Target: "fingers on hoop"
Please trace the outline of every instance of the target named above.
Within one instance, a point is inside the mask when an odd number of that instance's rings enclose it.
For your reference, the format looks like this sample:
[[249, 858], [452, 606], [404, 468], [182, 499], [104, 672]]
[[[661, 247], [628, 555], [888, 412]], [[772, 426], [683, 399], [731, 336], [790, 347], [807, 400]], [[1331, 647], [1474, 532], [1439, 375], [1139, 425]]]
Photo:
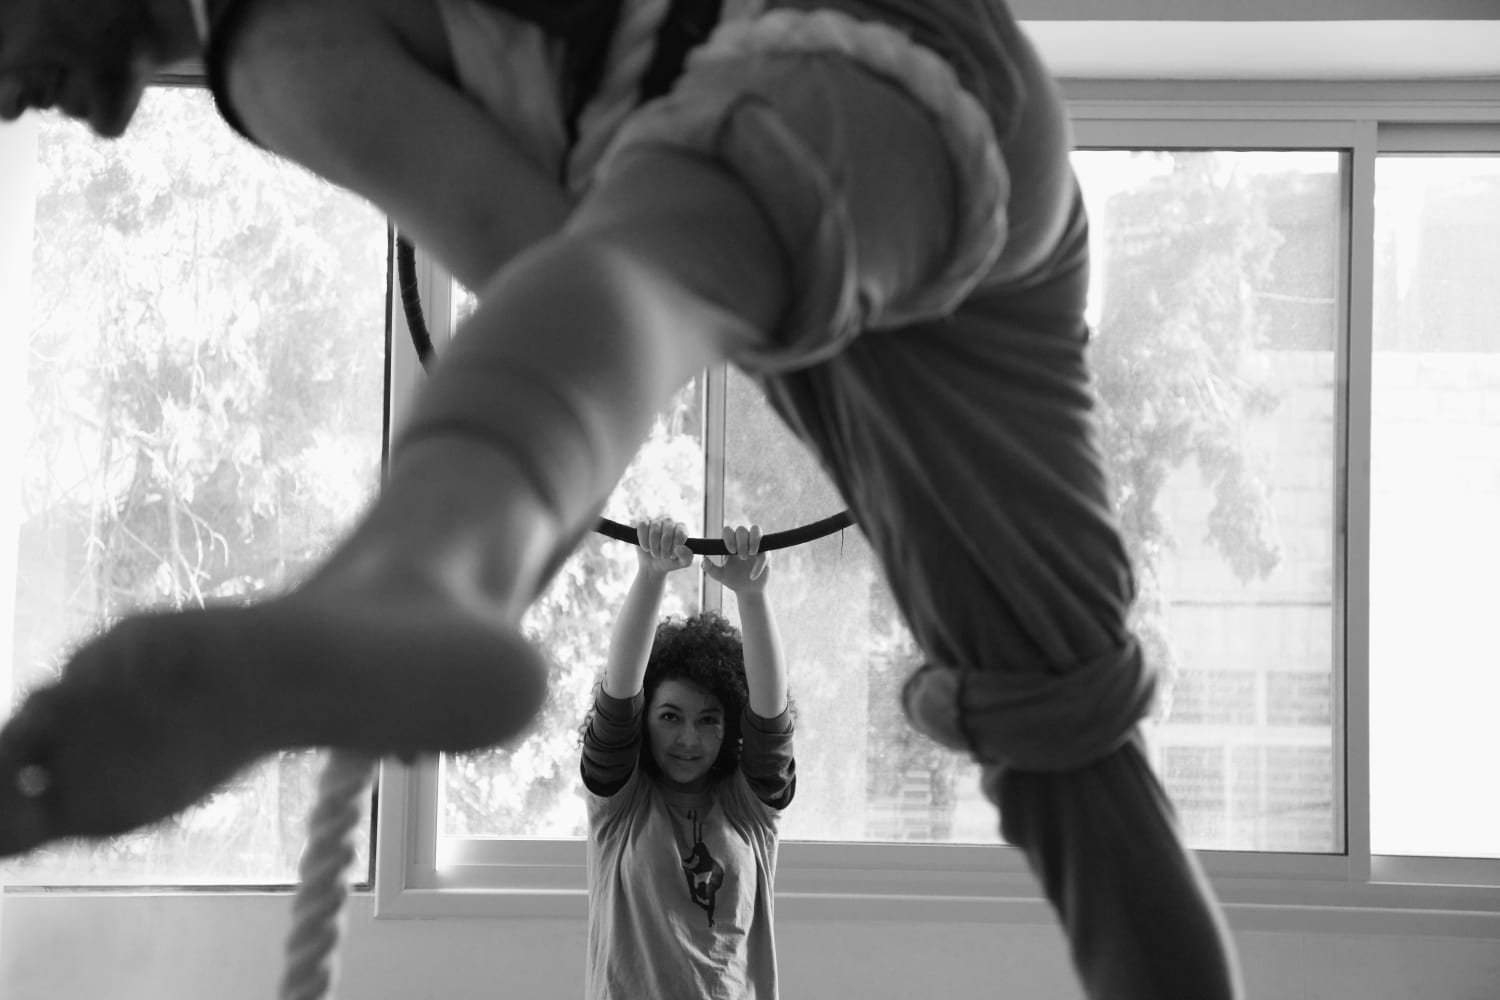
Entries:
[[731, 555], [735, 555], [741, 558], [748, 558], [758, 553], [762, 535], [759, 525], [741, 525], [734, 527], [726, 526], [723, 530], [723, 539], [726, 547]]
[[[718, 569], [726, 567], [731, 559], [752, 562], [748, 574], [748, 580], [759, 580], [768, 566], [769, 554], [758, 551], [762, 538], [762, 532], [758, 525], [741, 526], [734, 527], [725, 526], [722, 535], [728, 554], [710, 562]], [[713, 574], [715, 579], [723, 579], [717, 574]]]
[[658, 518], [650, 520], [641, 520], [636, 524], [638, 546], [645, 552], [655, 559], [670, 559], [685, 563], [692, 560], [692, 552], [686, 546], [688, 535], [686, 525], [669, 518]]

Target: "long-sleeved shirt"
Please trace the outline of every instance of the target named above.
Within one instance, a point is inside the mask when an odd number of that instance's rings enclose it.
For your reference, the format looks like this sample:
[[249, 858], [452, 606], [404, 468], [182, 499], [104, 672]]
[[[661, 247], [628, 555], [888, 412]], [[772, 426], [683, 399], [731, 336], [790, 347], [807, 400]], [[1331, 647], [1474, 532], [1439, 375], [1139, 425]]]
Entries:
[[774, 1000], [779, 995], [773, 923], [773, 890], [780, 810], [790, 802], [796, 788], [790, 712], [768, 721], [747, 710], [742, 718], [741, 766], [697, 794], [669, 789], [637, 767], [644, 725], [644, 699], [617, 700], [600, 691], [584, 741], [581, 767], [586, 788], [589, 831], [587, 862], [590, 896], [586, 990], [587, 1000]]

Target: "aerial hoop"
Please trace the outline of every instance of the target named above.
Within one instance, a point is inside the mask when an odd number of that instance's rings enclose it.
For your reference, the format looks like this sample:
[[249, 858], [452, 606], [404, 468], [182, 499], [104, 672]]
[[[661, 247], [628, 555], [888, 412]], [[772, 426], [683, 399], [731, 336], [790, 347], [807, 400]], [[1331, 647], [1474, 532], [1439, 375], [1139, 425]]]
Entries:
[[[847, 509], [832, 516], [795, 528], [763, 535], [758, 550], [764, 552], [791, 547], [818, 539], [851, 526], [854, 520]], [[594, 530], [599, 533], [615, 539], [633, 544], [638, 544], [637, 529], [602, 516]], [[698, 538], [688, 538], [685, 543], [688, 549], [698, 555], [729, 555], [728, 549], [722, 539]]]
[[[436, 355], [420, 298], [413, 244], [398, 232], [396, 238], [397, 279], [405, 318], [415, 351], [424, 371], [430, 372]], [[804, 544], [849, 527], [853, 524], [853, 517], [847, 509], [834, 515], [795, 528], [763, 535], [759, 551], [769, 551]], [[608, 537], [632, 544], [638, 544], [636, 528], [602, 516], [593, 531]], [[728, 555], [728, 550], [721, 538], [688, 538], [685, 543], [689, 550], [698, 555]]]

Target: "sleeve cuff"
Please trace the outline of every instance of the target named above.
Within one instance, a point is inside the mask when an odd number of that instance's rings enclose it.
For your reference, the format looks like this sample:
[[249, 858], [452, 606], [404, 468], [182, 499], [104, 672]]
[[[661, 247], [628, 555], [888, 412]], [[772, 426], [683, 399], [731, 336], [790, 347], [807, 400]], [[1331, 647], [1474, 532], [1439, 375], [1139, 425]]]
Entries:
[[627, 699], [616, 698], [605, 692], [601, 683], [596, 692], [595, 703], [596, 711], [605, 721], [618, 724], [629, 724], [640, 716], [644, 709], [644, 693], [639, 692]]
[[765, 718], [758, 715], [747, 706], [744, 711], [744, 725], [767, 735], [788, 735], [794, 730], [794, 718], [789, 704], [783, 712], [772, 718]]

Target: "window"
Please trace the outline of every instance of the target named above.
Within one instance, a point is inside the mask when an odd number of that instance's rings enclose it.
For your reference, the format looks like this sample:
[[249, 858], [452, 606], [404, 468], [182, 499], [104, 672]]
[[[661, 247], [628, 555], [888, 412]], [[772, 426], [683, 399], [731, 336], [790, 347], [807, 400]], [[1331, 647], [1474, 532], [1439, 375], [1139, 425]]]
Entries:
[[[1150, 726], [1157, 765], [1178, 798], [1193, 845], [1254, 850], [1337, 850], [1334, 726], [1332, 711], [1334, 368], [1342, 165], [1337, 152], [1264, 153], [1091, 150], [1076, 155], [1094, 221], [1098, 316], [1095, 355], [1127, 531], [1146, 585], [1139, 628], [1167, 667], [1161, 710]], [[899, 687], [921, 660], [862, 536], [850, 532], [776, 555], [778, 616], [790, 658], [798, 716], [799, 796], [784, 818], [783, 840], [990, 844], [999, 840], [994, 811], [981, 797], [972, 765], [912, 732], [899, 710]], [[559, 678], [546, 719], [518, 747], [485, 757], [498, 769], [475, 775], [470, 761], [445, 765], [445, 802], [466, 802], [462, 823], [445, 813], [443, 834], [583, 836], [576, 730], [602, 666], [609, 627], [634, 567], [628, 548], [592, 539], [532, 615], [540, 639], [555, 653]], [[658, 511], [696, 520], [705, 496], [722, 507], [724, 519], [786, 528], [840, 509], [841, 501], [811, 457], [779, 422], [748, 378], [730, 370], [684, 396], [659, 424], [611, 503], [623, 521]], [[505, 786], [488, 818], [477, 798]], [[1267, 632], [1281, 637], [1274, 647], [1244, 640]], [[677, 593], [674, 608], [692, 607], [697, 595]], [[723, 445], [703, 432], [722, 424]]]
[[[1303, 922], [1334, 921], [1350, 909], [1442, 924], [1482, 923], [1497, 901], [1496, 822], [1479, 763], [1494, 756], [1474, 667], [1488, 531], [1467, 528], [1493, 500], [1484, 442], [1499, 141], [1482, 126], [1435, 131], [1407, 124], [1422, 106], [1287, 99], [1284, 89], [1216, 89], [1147, 100], [1112, 85], [1075, 94], [1076, 167], [1092, 219], [1092, 352], [1117, 504], [1141, 581], [1136, 625], [1163, 671], [1162, 698], [1145, 726], [1154, 765], [1238, 926], [1276, 928], [1268, 903], [1298, 909]], [[799, 712], [799, 797], [784, 820], [778, 890], [784, 913], [1037, 919], [1035, 882], [1000, 840], [972, 766], [910, 732], [894, 692], [919, 659], [857, 530], [776, 556], [784, 638]], [[577, 729], [604, 650], [567, 646], [570, 714], [551, 718], [485, 780], [516, 787], [555, 775], [545, 808], [512, 795], [505, 809], [438, 822], [439, 788], [433, 768], [388, 768], [382, 782], [387, 831], [401, 830], [404, 857], [381, 856], [379, 913], [400, 915], [582, 912], [582, 803], [576, 794]], [[751, 518], [774, 528], [809, 521], [841, 507], [826, 481], [745, 378], [733, 370], [706, 372], [662, 421], [608, 512], [619, 520], [658, 510], [715, 527]], [[609, 542], [590, 545], [564, 573], [601, 637], [630, 573]], [[1479, 144], [1488, 155], [1397, 162], [1391, 143]], [[1391, 855], [1464, 852], [1462, 867], [1409, 878]], [[1420, 753], [1407, 753], [1413, 691], [1442, 707]], [[1441, 525], [1442, 548], [1412, 534], [1435, 526], [1437, 498], [1464, 489], [1460, 515]], [[697, 580], [672, 595], [673, 607], [734, 603]], [[1394, 328], [1400, 302], [1435, 318], [1425, 328]], [[1424, 447], [1440, 418], [1462, 429], [1444, 448]], [[1428, 193], [1390, 208], [1397, 182]], [[1445, 793], [1422, 784], [1437, 766], [1453, 784]], [[450, 761], [442, 795], [465, 794]], [[1425, 666], [1435, 645], [1447, 651], [1445, 673]], [[1455, 689], [1476, 693], [1472, 708], [1453, 705]], [[1402, 823], [1421, 825], [1430, 839], [1406, 837]], [[672, 471], [647, 488], [650, 466]], [[1440, 732], [1447, 721], [1467, 719], [1462, 732]]]
[[[1135, 625], [1164, 674], [1160, 700], [1146, 727], [1152, 762], [1175, 799], [1185, 832], [1230, 904], [1290, 901], [1317, 915], [1348, 905], [1481, 918], [1500, 907], [1500, 818], [1483, 769], [1500, 748], [1482, 713], [1496, 695], [1483, 643], [1500, 478], [1496, 252], [1500, 218], [1500, 135], [1478, 110], [1435, 93], [1412, 101], [1299, 98], [1252, 86], [1196, 92], [1100, 87], [1073, 96], [1080, 149], [1074, 159], [1092, 220], [1094, 364], [1116, 502], [1142, 585]], [[378, 479], [387, 363], [394, 423], [419, 376], [399, 322], [386, 357], [387, 224], [364, 205], [259, 154], [215, 125], [204, 93], [154, 89], [129, 140], [98, 145], [74, 127], [45, 121], [0, 142], [9, 175], [31, 178], [0, 195], [0, 209], [37, 239], [0, 257], [0, 282], [31, 310], [27, 366], [10, 366], [9, 488], [0, 580], [13, 580], [7, 690], [18, 693], [56, 667], [62, 648], [134, 606], [250, 597], [296, 577], [356, 514]], [[877, 898], [898, 914], [1033, 913], [1035, 885], [1003, 843], [970, 764], [910, 731], [895, 694], [919, 660], [863, 539], [854, 529], [776, 556], [777, 598], [799, 715], [799, 798], [785, 819], [778, 889], [794, 912], [867, 912]], [[583, 904], [583, 810], [577, 774], [578, 732], [634, 562], [630, 547], [591, 535], [524, 623], [556, 662], [551, 700], [532, 731], [512, 746], [382, 771], [378, 903], [381, 914], [579, 913]], [[745, 377], [726, 369], [702, 373], [666, 409], [605, 510], [617, 520], [670, 513], [712, 534], [720, 523], [754, 520], [773, 530], [826, 516], [843, 504]], [[50, 850], [6, 869], [9, 884], [274, 884], [291, 882], [312, 789], [310, 758], [287, 754], [163, 827], [86, 850]], [[473, 304], [427, 261], [421, 287], [440, 339]], [[664, 610], [735, 609], [733, 597], [692, 574], [675, 574]], [[1251, 905], [1233, 919], [1253, 924], [1265, 910]]]
[[[5, 705], [58, 670], [68, 647], [133, 609], [248, 599], [298, 577], [351, 521], [378, 482], [381, 468], [386, 346], [387, 224], [365, 205], [252, 148], [222, 126], [206, 90], [152, 88], [127, 139], [100, 144], [78, 123], [50, 117], [5, 127], [4, 286], [14, 323], [0, 404], [6, 408], [5, 503], [0, 509], [0, 574], [6, 655], [0, 666]], [[9, 885], [255, 885], [295, 883], [319, 758], [312, 754], [284, 754], [245, 774], [201, 805], [153, 829], [92, 846], [55, 846], [4, 867]]]
[[[1161, 709], [1149, 726], [1155, 761], [1178, 801], [1192, 845], [1247, 850], [1336, 851], [1339, 844], [1332, 698], [1334, 377], [1343, 166], [1340, 153], [1091, 150], [1076, 154], [1095, 231], [1096, 348], [1107, 435], [1131, 546], [1145, 583], [1138, 627], [1166, 666]], [[775, 555], [777, 615], [789, 655], [798, 718], [799, 794], [783, 823], [783, 840], [996, 844], [999, 824], [979, 789], [975, 766], [911, 731], [899, 709], [899, 689], [921, 659], [862, 536], [849, 532]], [[532, 632], [557, 660], [552, 699], [542, 722], [516, 747], [445, 763], [442, 836], [583, 837], [584, 820], [577, 768], [577, 730], [602, 670], [609, 629], [634, 569], [629, 547], [591, 537], [531, 615]], [[697, 522], [707, 500], [729, 521], [787, 528], [841, 509], [841, 500], [811, 458], [771, 412], [751, 380], [731, 369], [692, 386], [660, 421], [608, 506], [619, 521], [662, 512]], [[667, 612], [696, 609], [701, 588], [679, 576]], [[733, 596], [707, 592], [706, 601], [736, 618]], [[704, 531], [715, 531], [720, 518], [703, 515]], [[1276, 645], [1246, 640], [1275, 633]]]
[[1342, 848], [1338, 787], [1341, 764], [1331, 692], [1335, 673], [1335, 348], [1339, 334], [1339, 269], [1343, 228], [1344, 156], [1335, 151], [1085, 149], [1074, 155], [1093, 234], [1092, 353], [1116, 504], [1140, 582], [1135, 628], [1163, 675], [1157, 708], [1146, 729], [1154, 763], [1175, 800], [1189, 846], [1224, 850], [1336, 852]]

